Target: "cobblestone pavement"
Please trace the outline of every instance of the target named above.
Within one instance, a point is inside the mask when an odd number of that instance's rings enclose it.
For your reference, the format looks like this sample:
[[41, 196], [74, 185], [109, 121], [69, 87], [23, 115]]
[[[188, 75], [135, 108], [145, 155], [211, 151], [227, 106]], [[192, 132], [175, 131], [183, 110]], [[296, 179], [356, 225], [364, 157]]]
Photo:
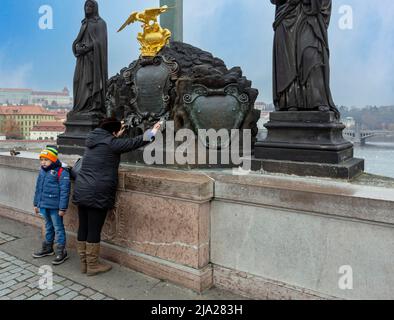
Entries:
[[9, 235], [2, 232], [0, 232], [0, 245], [2, 245], [2, 244], [16, 240], [18, 238]]
[[[162, 280], [156, 279], [111, 262], [113, 268], [110, 272], [94, 277], [89, 277], [80, 272], [80, 263], [78, 255], [74, 249], [68, 250], [69, 258], [66, 263], [56, 267], [51, 264], [53, 257], [48, 257], [41, 259], [33, 259], [32, 252], [41, 246], [41, 230], [23, 223], [0, 217], [0, 300], [20, 300], [24, 299], [39, 300], [95, 300], [109, 300], [113, 299], [118, 300], [243, 300], [244, 298], [234, 294], [215, 288], [208, 290], [201, 295], [188, 289], [177, 286]], [[39, 273], [40, 268], [53, 267], [53, 290], [40, 289], [40, 281], [46, 283], [45, 278], [46, 273]]]
[[[21, 260], [0, 250], [0, 300], [113, 300], [113, 299], [93, 289], [80, 284], [57, 274], [53, 272], [53, 281], [52, 288], [47, 288], [40, 289], [40, 281], [45, 273], [41, 273], [39, 268], [27, 262]], [[0, 234], [1, 239], [4, 239], [2, 234]], [[44, 286], [47, 282], [43, 281]]]

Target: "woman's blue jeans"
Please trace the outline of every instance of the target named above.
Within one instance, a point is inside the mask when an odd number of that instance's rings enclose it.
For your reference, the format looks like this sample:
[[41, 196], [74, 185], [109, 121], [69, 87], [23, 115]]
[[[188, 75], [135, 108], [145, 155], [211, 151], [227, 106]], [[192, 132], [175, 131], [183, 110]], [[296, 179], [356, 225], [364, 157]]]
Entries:
[[53, 244], [55, 240], [56, 235], [56, 243], [60, 246], [66, 246], [66, 237], [65, 228], [63, 222], [63, 217], [59, 217], [59, 210], [50, 209], [46, 209], [40, 208], [40, 214], [44, 217], [45, 221], [45, 230], [46, 228], [45, 237], [45, 242], [49, 244]]

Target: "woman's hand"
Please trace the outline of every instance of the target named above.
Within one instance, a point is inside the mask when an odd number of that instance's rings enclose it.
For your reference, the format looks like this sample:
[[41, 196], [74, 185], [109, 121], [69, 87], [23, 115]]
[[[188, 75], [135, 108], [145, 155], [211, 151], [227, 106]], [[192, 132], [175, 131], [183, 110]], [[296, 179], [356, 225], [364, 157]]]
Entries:
[[124, 133], [126, 129], [126, 126], [123, 120], [122, 122], [122, 126], [120, 131], [116, 134], [114, 135], [118, 138], [120, 138]]
[[152, 132], [154, 136], [157, 134], [161, 127], [161, 122], [159, 122], [155, 124], [152, 130]]

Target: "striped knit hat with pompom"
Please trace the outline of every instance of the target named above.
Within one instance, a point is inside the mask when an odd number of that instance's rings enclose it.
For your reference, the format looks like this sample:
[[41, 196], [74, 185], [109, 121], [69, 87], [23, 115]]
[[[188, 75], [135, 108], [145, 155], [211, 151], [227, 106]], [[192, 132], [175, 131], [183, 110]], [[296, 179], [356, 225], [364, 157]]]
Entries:
[[58, 159], [58, 152], [57, 148], [56, 148], [52, 146], [47, 146], [46, 149], [42, 150], [39, 156], [40, 160], [42, 158], [48, 159], [53, 162], [55, 163]]

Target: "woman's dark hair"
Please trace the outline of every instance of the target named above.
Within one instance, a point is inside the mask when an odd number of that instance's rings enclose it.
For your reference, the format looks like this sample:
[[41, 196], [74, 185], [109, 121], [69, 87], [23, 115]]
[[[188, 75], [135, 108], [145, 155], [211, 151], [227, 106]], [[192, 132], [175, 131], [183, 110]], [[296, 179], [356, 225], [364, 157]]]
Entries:
[[121, 129], [122, 125], [120, 121], [115, 118], [111, 117], [112, 118], [106, 118], [100, 121], [99, 126], [99, 128], [101, 128], [107, 131], [112, 134], [113, 132], [118, 133]]

